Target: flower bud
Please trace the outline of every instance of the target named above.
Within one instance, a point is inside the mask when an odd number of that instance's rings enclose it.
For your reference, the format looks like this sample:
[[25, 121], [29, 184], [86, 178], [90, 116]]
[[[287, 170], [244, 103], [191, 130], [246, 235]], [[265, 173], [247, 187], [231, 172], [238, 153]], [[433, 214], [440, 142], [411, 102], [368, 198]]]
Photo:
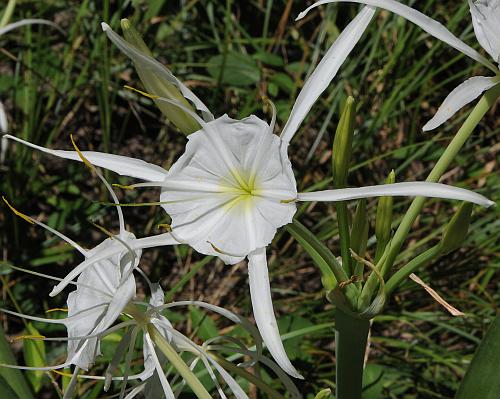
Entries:
[[[176, 86], [163, 77], [156, 74], [149, 69], [146, 62], [135, 61], [134, 64], [137, 72], [147, 92], [153, 95], [170, 99], [178, 102], [188, 109], [192, 109], [191, 105], [184, 97]], [[154, 100], [156, 104], [163, 114], [183, 133], [187, 135], [200, 129], [198, 122], [190, 115], [178, 107], [158, 100]], [[130, 23], [128, 19], [121, 19], [121, 25], [125, 39], [128, 43], [147, 57], [151, 57], [151, 53], [141, 36]]]
[[[353, 251], [360, 256], [363, 257], [365, 253], [367, 245], [369, 226], [366, 213], [366, 199], [361, 199], [358, 203], [353, 219], [350, 237], [350, 246]], [[353, 270], [355, 275], [361, 280], [363, 276], [363, 272], [364, 266], [359, 262], [355, 260]]]
[[[393, 215], [393, 197], [381, 197], [378, 201], [376, 216], [375, 234], [377, 242], [376, 257], [376, 261], [378, 261], [391, 237], [391, 227]], [[395, 184], [395, 172], [391, 171], [385, 182], [387, 184]]]
[[470, 224], [473, 206], [473, 204], [465, 201], [460, 207], [446, 227], [441, 242], [441, 247], [442, 253], [447, 254], [459, 248], [462, 244], [466, 237], [468, 229]]
[[347, 99], [338, 124], [334, 140], [332, 152], [332, 160], [333, 182], [335, 188], [342, 188], [346, 186], [352, 148], [352, 140], [354, 132], [355, 120], [355, 110], [356, 106], [354, 98], [350, 96]]

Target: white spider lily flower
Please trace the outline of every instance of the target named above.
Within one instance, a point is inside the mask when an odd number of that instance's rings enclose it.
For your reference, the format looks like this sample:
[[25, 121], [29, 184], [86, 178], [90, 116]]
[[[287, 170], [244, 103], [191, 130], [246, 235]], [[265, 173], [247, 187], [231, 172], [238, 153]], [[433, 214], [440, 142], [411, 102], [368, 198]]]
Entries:
[[[484, 92], [500, 83], [500, 69], [490, 61], [458, 38], [440, 23], [418, 11], [395, 0], [322, 0], [315, 3], [299, 14], [297, 20], [301, 19], [312, 9], [323, 4], [342, 2], [359, 3], [388, 10], [416, 24], [425, 31], [475, 60], [494, 72], [496, 76], [492, 77], [476, 76], [468, 79], [453, 90], [444, 101], [432, 119], [424, 125], [423, 131], [429, 131], [435, 129], [444, 123], [463, 107], [476, 99]], [[468, 0], [475, 34], [480, 44], [493, 59], [496, 64], [500, 64], [500, 0], [479, 0], [475, 2]]]
[[[203, 302], [195, 301], [182, 301], [165, 304], [163, 291], [159, 284], [152, 284], [146, 276], [142, 274], [151, 290], [151, 297], [144, 311], [138, 302], [128, 301], [125, 307], [120, 306], [120, 314], [131, 317], [131, 320], [125, 321], [98, 333], [86, 334], [84, 325], [80, 325], [80, 331], [86, 335], [79, 337], [57, 338], [40, 337], [40, 339], [55, 341], [83, 342], [71, 360], [59, 365], [43, 367], [29, 367], [1, 364], [0, 367], [8, 367], [27, 370], [55, 370], [75, 364], [75, 358], [81, 361], [88, 345], [95, 347], [93, 340], [99, 340], [112, 332], [127, 328], [119, 344], [104, 376], [78, 374], [80, 367], [75, 367], [70, 388], [65, 392], [64, 399], [71, 398], [76, 385], [76, 378], [99, 380], [105, 380], [104, 390], [107, 391], [112, 380], [122, 382], [120, 397], [130, 399], [142, 392], [148, 398], [156, 398], [162, 395], [169, 399], [174, 399], [179, 395], [187, 381], [176, 382], [176, 376], [169, 382], [163, 368], [170, 363], [168, 358], [158, 351], [159, 346], [158, 337], [151, 334], [150, 326], [154, 326], [159, 335], [168, 342], [176, 352], [189, 354], [188, 362], [192, 371], [201, 360], [221, 398], [226, 399], [224, 389], [220, 386], [216, 373], [220, 375], [237, 399], [248, 399], [247, 395], [238, 383], [225, 369], [218, 357], [214, 355], [216, 350], [250, 357], [251, 361], [239, 364], [238, 367], [252, 367], [259, 361], [275, 372], [293, 399], [298, 399], [302, 397], [293, 383], [272, 361], [262, 355], [262, 342], [258, 331], [249, 321], [226, 309]], [[181, 306], [198, 306], [214, 312], [241, 326], [250, 333], [255, 343], [255, 350], [249, 349], [240, 341], [233, 337], [213, 337], [200, 346], [174, 328], [170, 322], [163, 314], [164, 310]], [[94, 323], [83, 314], [70, 316], [64, 319], [46, 319], [21, 314], [0, 308], [0, 312], [41, 322], [67, 324]], [[132, 357], [139, 332], [143, 332], [143, 371], [138, 374], [129, 374]], [[96, 287], [91, 287], [75, 282], [79, 290], [83, 288], [81, 299], [86, 303], [90, 300], [82, 294], [103, 296], [101, 280]], [[116, 371], [125, 352], [126, 356], [125, 372], [123, 376], [112, 376]], [[143, 381], [125, 396], [127, 381], [138, 380]], [[24, 271], [38, 276], [57, 280], [57, 278], [20, 268], [15, 267], [16, 270]], [[89, 312], [96, 306], [91, 302], [85, 312]], [[228, 341], [229, 345], [223, 345], [221, 341]], [[178, 386], [175, 395], [172, 388]]]
[[[57, 284], [49, 295], [54, 296], [60, 292], [77, 277], [77, 289], [69, 294], [67, 300], [68, 317], [60, 322], [66, 326], [68, 333], [68, 361], [82, 369], [87, 370], [94, 362], [96, 356], [100, 355], [100, 342], [96, 335], [108, 329], [117, 319], [129, 302], [135, 297], [136, 289], [133, 273], [138, 268], [138, 264], [142, 254], [142, 249], [162, 245], [177, 244], [176, 240], [168, 233], [137, 240], [133, 234], [125, 230], [125, 223], [121, 207], [116, 207], [120, 228], [119, 235], [109, 237], [91, 250], [86, 250], [69, 238], [52, 228], [23, 214], [14, 208], [4, 197], [4, 201], [13, 212], [30, 223], [38, 225], [55, 234], [81, 253], [86, 259]], [[109, 184], [105, 179], [94, 167], [90, 166], [108, 189], [115, 203], [119, 203], [117, 197]], [[76, 146], [73, 141], [78, 154], [84, 162], [88, 163]], [[75, 338], [93, 336], [92, 338]]]
[[[331, 81], [367, 27], [374, 13], [374, 8], [365, 7], [340, 35], [305, 84], [298, 97], [281, 137], [274, 135], [275, 111], [270, 125], [255, 116], [234, 120], [225, 115], [214, 120], [204, 120], [182, 104], [172, 99], [151, 96], [154, 100], [176, 105], [197, 120], [202, 128], [189, 136], [185, 152], [168, 171], [140, 160], [95, 152], [82, 152], [91, 163], [125, 175], [148, 181], [134, 186], [161, 186], [160, 199], [163, 207], [171, 217], [175, 239], [188, 244], [202, 253], [217, 256], [231, 265], [248, 257], [250, 293], [256, 322], [268, 349], [278, 364], [289, 374], [298, 378], [302, 377], [288, 359], [281, 341], [272, 303], [266, 255], [266, 247], [272, 240], [278, 228], [292, 221], [298, 201], [338, 201], [377, 196], [426, 196], [470, 201], [485, 206], [493, 205], [491, 201], [482, 196], [466, 190], [435, 183], [420, 182], [298, 193], [292, 168], [287, 153], [288, 145], [313, 104]], [[105, 30], [111, 40], [133, 58], [134, 62], [152, 63], [151, 57], [135, 55], [139, 52], [106, 26]], [[76, 152], [47, 149], [11, 136], [6, 136], [31, 147], [62, 158], [80, 160]]]

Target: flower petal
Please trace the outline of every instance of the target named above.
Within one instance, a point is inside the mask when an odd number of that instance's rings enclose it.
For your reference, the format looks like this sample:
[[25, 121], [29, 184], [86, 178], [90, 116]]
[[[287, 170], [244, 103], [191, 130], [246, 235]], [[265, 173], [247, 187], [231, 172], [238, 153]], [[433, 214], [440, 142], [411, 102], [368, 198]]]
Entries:
[[435, 198], [441, 198], [466, 201], [487, 207], [494, 205], [494, 202], [481, 195], [468, 190], [439, 183], [421, 182], [407, 182], [405, 183], [400, 183], [370, 186], [355, 188], [350, 188], [312, 192], [299, 193], [298, 198], [299, 201], [342, 201], [363, 198], [386, 196], [421, 196]]
[[321, 94], [328, 86], [346, 59], [365, 31], [374, 14], [375, 9], [370, 7], [364, 7], [351, 23], [344, 29], [325, 55], [309, 78], [305, 83], [295, 102], [288, 120], [283, 130], [281, 137], [284, 143], [289, 143], [293, 137], [299, 126], [315, 102]]
[[[139, 51], [133, 46], [123, 39], [111, 29], [109, 25], [103, 22], [101, 26], [103, 30], [111, 41], [123, 52], [144, 70], [157, 75], [176, 86], [185, 98], [191, 101], [199, 111], [201, 111], [206, 121], [209, 121], [214, 119], [213, 115], [201, 100], [164, 66], [153, 58]], [[155, 95], [159, 93], [151, 93]]]
[[498, 69], [487, 59], [471, 47], [463, 42], [440, 23], [422, 13], [395, 0], [322, 0], [315, 3], [299, 14], [297, 20], [303, 18], [311, 9], [323, 4], [343, 2], [355, 3], [359, 3], [382, 8], [392, 12], [414, 23], [428, 33], [463, 53], [473, 59], [481, 63], [488, 68], [497, 73]]
[[160, 234], [135, 240], [130, 245], [132, 249], [142, 249], [158, 247], [162, 246], [175, 245], [181, 244], [170, 233], [164, 233]]
[[290, 375], [297, 378], [303, 378], [294, 367], [289, 360], [282, 343], [274, 312], [271, 295], [265, 248], [261, 248], [252, 252], [248, 257], [249, 280], [251, 299], [254, 316], [259, 330], [266, 345], [274, 359], [281, 367], [285, 371]]
[[[108, 169], [124, 176], [128, 176], [149, 181], [162, 181], [165, 177], [167, 171], [156, 165], [151, 164], [139, 159], [123, 156], [90, 151], [82, 151], [82, 153], [87, 160], [94, 165]], [[61, 158], [74, 160], [82, 162], [76, 151], [57, 150], [53, 150], [33, 144], [29, 142], [10, 135], [4, 135], [3, 137], [14, 140], [30, 147]]]
[[145, 342], [149, 348], [152, 360], [153, 361], [165, 395], [166, 399], [175, 399], [175, 396], [169, 383], [166, 377], [156, 353], [153, 343], [148, 332], [144, 330], [144, 336]]
[[480, 44], [497, 63], [500, 63], [500, 2], [479, 0], [475, 4], [470, 0], [469, 1], [470, 10], [475, 34]]
[[0, 102], [0, 132], [3, 133], [7, 133], [8, 129], [8, 121], [4, 106], [2, 102]]
[[206, 356], [208, 360], [217, 370], [223, 379], [227, 384], [237, 399], [248, 399], [248, 397], [240, 386], [232, 376], [209, 355]]
[[[70, 283], [72, 279], [84, 272], [85, 270], [99, 262], [112, 259], [115, 255], [120, 257], [115, 265], [119, 265], [122, 257], [121, 255], [127, 251], [120, 242], [109, 238], [88, 252], [88, 258], [82, 262], [72, 270], [54, 287], [49, 296], [53, 297], [59, 293]], [[103, 281], [105, 272], [99, 268], [99, 272], [102, 272], [101, 276]], [[138, 262], [137, 258], [134, 262]]]
[[48, 25], [58, 30], [64, 35], [64, 31], [56, 24], [48, 20], [42, 19], [24, 19], [7, 25], [0, 29], [0, 36], [12, 30], [22, 26], [33, 24], [41, 24]]
[[483, 92], [500, 83], [500, 79], [496, 77], [490, 77], [477, 76], [468, 79], [453, 90], [446, 98], [432, 119], [423, 127], [423, 131], [430, 131], [440, 126], [455, 114], [460, 109], [480, 96]]

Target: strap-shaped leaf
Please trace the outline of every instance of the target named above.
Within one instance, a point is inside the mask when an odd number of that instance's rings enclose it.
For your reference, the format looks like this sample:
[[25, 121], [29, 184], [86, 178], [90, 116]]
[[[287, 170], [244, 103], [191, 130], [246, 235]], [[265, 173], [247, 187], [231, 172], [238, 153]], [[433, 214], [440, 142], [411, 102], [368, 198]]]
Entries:
[[[2, 367], [0, 367], [0, 377], [7, 382], [11, 390], [20, 398], [33, 399], [33, 396], [28, 384], [23, 375], [19, 370]], [[15, 364], [16, 362], [9, 345], [5, 337], [2, 326], [0, 324], [0, 363], [9, 364]]]
[[469, 367], [458, 391], [455, 399], [468, 399], [472, 398], [491, 399], [497, 399], [500, 391], [499, 365], [500, 353], [500, 315], [498, 315], [490, 326], [473, 359]]

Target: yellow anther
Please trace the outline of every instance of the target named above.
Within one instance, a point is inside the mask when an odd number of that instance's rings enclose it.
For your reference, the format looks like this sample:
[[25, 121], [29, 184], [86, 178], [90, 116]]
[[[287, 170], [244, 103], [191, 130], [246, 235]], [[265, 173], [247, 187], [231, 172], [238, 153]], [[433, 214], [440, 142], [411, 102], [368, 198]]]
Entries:
[[297, 201], [297, 198], [292, 198], [294, 199], [281, 200], [280, 203], [285, 204], [287, 204], [292, 203]]
[[129, 90], [134, 91], [144, 96], [154, 100], [154, 99], [158, 99], [161, 98], [160, 96], [151, 94], [148, 93], [135, 88], [127, 85], [126, 85], [123, 87]]
[[42, 340], [46, 338], [46, 337], [42, 335], [23, 335], [21, 336], [16, 337], [12, 339], [11, 338], [11, 343], [14, 342], [21, 340], [28, 339], [32, 339], [37, 340], [35, 339]]
[[159, 229], [164, 229], [168, 232], [171, 232], [172, 230], [172, 228], [170, 224], [166, 224], [166, 223], [164, 224], [158, 224], [157, 227]]
[[35, 224], [35, 222], [28, 216], [22, 213], [13, 207], [7, 200], [3, 195], [2, 197], [3, 201], [4, 201], [14, 214], [20, 217], [31, 224]]
[[57, 311], [66, 312], [68, 312], [68, 309], [66, 308], [51, 308], [53, 309], [49, 309], [45, 311], [45, 313], [49, 313]]
[[127, 190], [133, 190], [136, 188], [130, 185], [123, 185], [115, 183], [111, 185], [114, 187], [116, 187]]
[[89, 222], [101, 231], [107, 235], [113, 240], [114, 234], [110, 232], [110, 231], [103, 227], [93, 222]]
[[59, 375], [67, 377], [72, 377], [72, 374], [70, 373], [62, 372], [58, 370], [54, 369], [51, 370], [51, 371]]
[[87, 160], [83, 154], [79, 149], [76, 144], [73, 138], [72, 134], [70, 134], [70, 138], [73, 145], [78, 155], [82, 161], [90, 170], [94, 171], [95, 169], [93, 165]]
[[207, 241], [212, 247], [215, 251], [221, 254], [226, 255], [226, 252], [223, 251], [216, 246], [212, 243], [209, 241]]

